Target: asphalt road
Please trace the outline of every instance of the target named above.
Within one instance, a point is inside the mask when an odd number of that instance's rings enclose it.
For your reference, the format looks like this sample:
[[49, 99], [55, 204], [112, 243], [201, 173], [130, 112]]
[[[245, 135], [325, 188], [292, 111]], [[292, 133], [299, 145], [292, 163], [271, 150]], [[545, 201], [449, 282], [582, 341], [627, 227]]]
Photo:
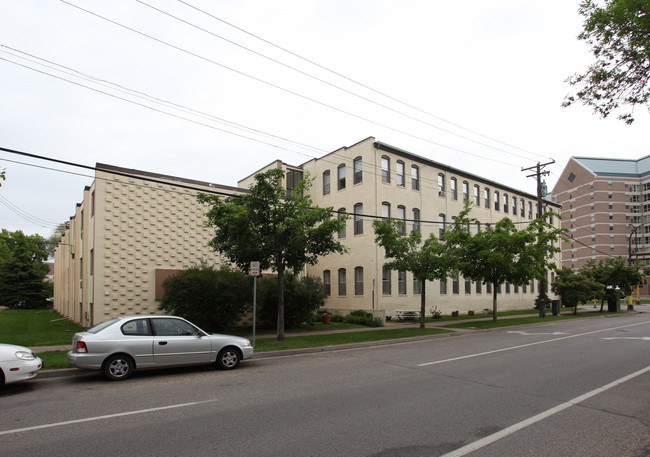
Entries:
[[347, 456], [586, 456], [647, 457], [650, 453], [650, 313], [636, 313], [463, 334], [408, 343], [245, 361], [238, 370], [226, 372], [205, 368], [143, 372], [124, 382], [109, 382], [92, 372], [81, 376], [39, 378], [0, 389], [0, 456]]

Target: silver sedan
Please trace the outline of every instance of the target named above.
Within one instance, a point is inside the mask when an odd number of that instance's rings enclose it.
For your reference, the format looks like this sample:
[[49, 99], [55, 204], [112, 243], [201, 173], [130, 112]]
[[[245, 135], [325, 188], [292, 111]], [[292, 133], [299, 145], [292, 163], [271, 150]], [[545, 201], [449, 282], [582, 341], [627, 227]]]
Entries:
[[125, 316], [116, 318], [95, 326], [84, 332], [76, 333], [73, 338], [73, 348], [67, 355], [70, 365], [82, 369], [101, 370], [109, 380], [123, 380], [130, 377], [135, 369], [141, 369], [216, 364], [217, 368], [229, 370], [236, 368], [242, 360], [252, 357], [253, 349], [248, 339], [235, 336], [207, 333], [188, 321], [177, 316]]

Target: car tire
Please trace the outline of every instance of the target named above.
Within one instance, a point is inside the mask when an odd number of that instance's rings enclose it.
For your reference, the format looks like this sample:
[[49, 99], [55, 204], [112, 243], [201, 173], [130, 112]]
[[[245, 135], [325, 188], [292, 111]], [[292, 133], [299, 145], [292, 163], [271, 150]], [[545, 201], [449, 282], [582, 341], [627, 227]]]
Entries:
[[5, 383], [5, 377], [3, 372], [1, 368], [0, 371], [0, 386], [4, 385]]
[[122, 354], [116, 354], [107, 358], [102, 366], [102, 370], [106, 378], [112, 381], [118, 381], [125, 380], [131, 377], [134, 369], [134, 363], [130, 357]]
[[232, 347], [228, 347], [221, 350], [218, 355], [216, 360], [217, 368], [224, 370], [230, 370], [236, 368], [239, 364], [241, 360], [241, 356], [238, 350]]

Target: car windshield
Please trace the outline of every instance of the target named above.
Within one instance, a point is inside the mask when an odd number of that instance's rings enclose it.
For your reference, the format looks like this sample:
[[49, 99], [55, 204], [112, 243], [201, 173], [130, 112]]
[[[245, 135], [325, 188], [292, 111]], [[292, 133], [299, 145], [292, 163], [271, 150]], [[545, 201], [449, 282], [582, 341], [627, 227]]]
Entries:
[[87, 330], [88, 333], [92, 333], [95, 334], [111, 325], [119, 320], [120, 319], [111, 319], [111, 320], [101, 323]]

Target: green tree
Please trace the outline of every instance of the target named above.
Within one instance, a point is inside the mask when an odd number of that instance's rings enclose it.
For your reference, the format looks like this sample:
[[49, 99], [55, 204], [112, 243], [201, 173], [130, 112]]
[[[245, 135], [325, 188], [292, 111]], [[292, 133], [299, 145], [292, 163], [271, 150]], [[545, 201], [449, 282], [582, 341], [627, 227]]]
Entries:
[[207, 331], [219, 331], [237, 324], [245, 314], [251, 309], [253, 284], [252, 277], [238, 271], [231, 270], [226, 267], [219, 269], [203, 265], [188, 269], [168, 279], [163, 283], [164, 295], [158, 308], [165, 311], [188, 319]]
[[[588, 262], [581, 270], [591, 277], [600, 284], [602, 289], [601, 295], [607, 300], [609, 310], [612, 311], [616, 308], [616, 302], [621, 296], [630, 295], [636, 285], [642, 283], [643, 279], [643, 274], [639, 272], [642, 266], [638, 263], [632, 266], [628, 266], [625, 259], [620, 256], [615, 258], [608, 258], [601, 260], [597, 263], [593, 261]], [[603, 305], [601, 301], [601, 312], [603, 309]]]
[[493, 320], [497, 320], [497, 289], [506, 282], [518, 286], [526, 285], [534, 278], [540, 280], [545, 279], [547, 270], [556, 268], [553, 261], [554, 254], [560, 251], [557, 241], [562, 230], [555, 228], [543, 220], [551, 215], [546, 213], [542, 219], [535, 219], [523, 229], [517, 230], [512, 220], [505, 218], [475, 234], [469, 232], [468, 227], [473, 220], [468, 217], [467, 207], [456, 219], [446, 237], [448, 248], [458, 262], [458, 269], [465, 278], [492, 284], [493, 299]]
[[53, 257], [56, 249], [61, 239], [64, 234], [66, 229], [66, 223], [61, 223], [53, 230], [51, 235], [46, 239], [47, 243], [46, 247], [49, 257]]
[[385, 268], [400, 271], [409, 271], [421, 284], [420, 309], [420, 328], [424, 328], [426, 293], [426, 282], [435, 279], [443, 280], [455, 271], [456, 265], [455, 258], [447, 253], [446, 245], [432, 234], [424, 240], [419, 230], [414, 230], [406, 234], [404, 228], [404, 222], [393, 219], [377, 220], [373, 222], [376, 243], [385, 249], [385, 258], [390, 260], [384, 264]]
[[[6, 169], [2, 169], [0, 172], [0, 180], [1, 181], [5, 181], [6, 177]], [[0, 182], [0, 187], [2, 186], [2, 183]]]
[[650, 0], [605, 0], [603, 6], [599, 6], [595, 0], [582, 0], [578, 11], [585, 18], [583, 31], [577, 37], [590, 45], [596, 61], [582, 74], [576, 74], [566, 81], [577, 89], [575, 93], [566, 97], [563, 106], [569, 106], [578, 100], [590, 107], [603, 118], [622, 105], [631, 105], [631, 111], [617, 116], [630, 125], [634, 120], [633, 112], [635, 105], [649, 105], [650, 96]]
[[[326, 297], [323, 284], [319, 278], [309, 276], [305, 276], [299, 279], [294, 274], [286, 274], [284, 286], [285, 302], [285, 327], [294, 328], [305, 322], [309, 322], [314, 312], [324, 305]], [[263, 277], [258, 283], [258, 309], [260, 320], [267, 325], [277, 325], [277, 310], [278, 282], [276, 278], [270, 277]]]
[[334, 235], [344, 227], [347, 217], [334, 217], [333, 208], [314, 207], [308, 192], [312, 181], [308, 179], [301, 181], [294, 190], [289, 192], [280, 184], [285, 173], [280, 169], [273, 169], [255, 175], [255, 180], [248, 193], [223, 198], [215, 195], [199, 194], [198, 201], [211, 206], [206, 214], [207, 225], [215, 228], [215, 236], [208, 244], [215, 250], [221, 253], [245, 272], [249, 271], [251, 261], [259, 261], [262, 269], [270, 269], [277, 273], [278, 289], [277, 320], [277, 340], [285, 340], [284, 311], [284, 279], [286, 270], [300, 272], [306, 264], [314, 265], [320, 256], [335, 252], [342, 253], [347, 251], [343, 245], [334, 239]]
[[34, 308], [46, 305], [47, 289], [44, 280], [49, 270], [48, 266], [43, 263], [48, 257], [46, 249], [46, 241], [39, 234], [27, 236], [21, 231], [11, 232], [3, 228], [0, 234], [0, 292], [0, 306], [14, 307], [21, 306]]
[[574, 314], [577, 314], [577, 307], [580, 302], [584, 303], [589, 300], [601, 297], [603, 290], [602, 285], [594, 280], [586, 271], [581, 271], [575, 272], [571, 268], [565, 267], [558, 271], [555, 280], [551, 286], [551, 290], [562, 298], [563, 305], [569, 307], [574, 307]]

